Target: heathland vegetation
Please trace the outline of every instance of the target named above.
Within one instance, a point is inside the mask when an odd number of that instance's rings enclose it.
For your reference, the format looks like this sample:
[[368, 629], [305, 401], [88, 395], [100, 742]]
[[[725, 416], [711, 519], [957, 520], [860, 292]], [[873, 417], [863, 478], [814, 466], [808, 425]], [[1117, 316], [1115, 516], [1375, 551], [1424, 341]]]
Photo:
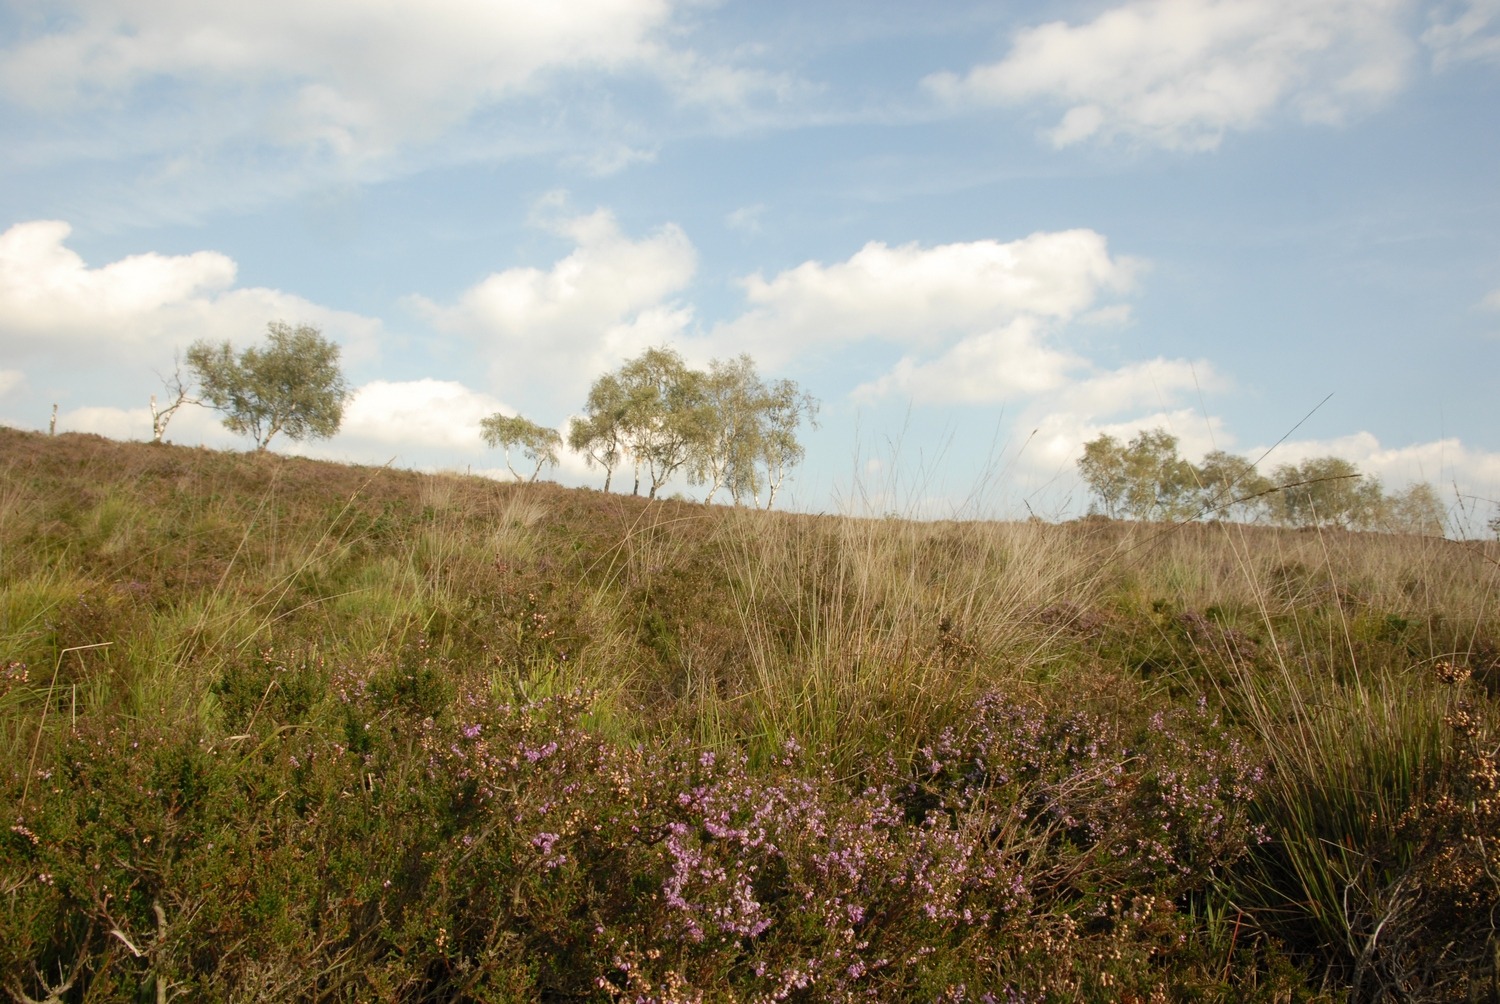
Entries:
[[1201, 522], [961, 523], [809, 516], [478, 479], [0, 429], [0, 991], [18, 1001], [194, 1000], [627, 1001], [1494, 1000], [1500, 996], [1499, 544], [1429, 535]]

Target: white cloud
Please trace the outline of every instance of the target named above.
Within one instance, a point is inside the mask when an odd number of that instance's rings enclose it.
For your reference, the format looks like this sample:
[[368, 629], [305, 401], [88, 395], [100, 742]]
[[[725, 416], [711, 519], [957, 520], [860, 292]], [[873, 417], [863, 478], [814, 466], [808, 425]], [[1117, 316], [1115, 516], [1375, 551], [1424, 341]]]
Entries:
[[623, 235], [612, 213], [603, 210], [563, 219], [551, 225], [576, 243], [575, 249], [546, 270], [521, 266], [493, 273], [465, 292], [449, 307], [415, 296], [410, 302], [440, 330], [471, 335], [493, 360], [494, 377], [514, 395], [526, 395], [542, 384], [575, 406], [579, 388], [623, 359], [680, 336], [692, 321], [691, 308], [673, 299], [690, 283], [697, 266], [696, 250], [680, 228], [670, 223], [638, 241]]
[[485, 450], [479, 431], [480, 419], [497, 412], [513, 415], [515, 411], [490, 395], [473, 390], [458, 382], [429, 379], [408, 381], [373, 381], [356, 389], [345, 409], [339, 437], [387, 447]]
[[1038, 474], [1072, 471], [1085, 443], [1105, 433], [1127, 441], [1142, 431], [1162, 429], [1179, 438], [1179, 453], [1195, 462], [1212, 449], [1231, 449], [1233, 441], [1219, 418], [1183, 404], [1203, 392], [1225, 390], [1230, 383], [1207, 362], [1159, 358], [1125, 365], [1112, 370], [1094, 370], [1031, 402], [1020, 415], [1019, 424], [1035, 431], [1020, 464]]
[[[1093, 306], [1103, 293], [1129, 290], [1139, 263], [1109, 254], [1105, 238], [1089, 229], [1038, 233], [1006, 243], [989, 240], [924, 247], [914, 244], [895, 247], [871, 241], [846, 261], [828, 265], [810, 261], [768, 279], [756, 273], [742, 281], [750, 310], [714, 332], [715, 341], [737, 351], [745, 350], [773, 367], [818, 347], [876, 340], [929, 352], [970, 336], [984, 339], [964, 351], [982, 356], [998, 339], [1014, 346], [1019, 334], [1002, 331], [1020, 318], [1063, 323]], [[921, 360], [915, 356], [908, 365], [913, 373]]]
[[[601, 151], [578, 159], [573, 165], [604, 175], [656, 156], [597, 134], [621, 123], [620, 107], [608, 98], [596, 107], [591, 86], [601, 73], [656, 80], [680, 106], [715, 113], [724, 124], [743, 128], [757, 98], [782, 101], [799, 87], [794, 80], [745, 65], [742, 52], [705, 55], [687, 45], [692, 26], [680, 14], [703, 0], [578, 0], [550, 4], [516, 0], [317, 0], [264, 0], [238, 4], [168, 0], [63, 0], [55, 14], [34, 18], [15, 40], [0, 44], [0, 97], [43, 114], [96, 112], [95, 146], [102, 150], [143, 149], [174, 160], [168, 171], [217, 174], [232, 168], [247, 139], [310, 155], [307, 166], [338, 163], [340, 172], [379, 170], [397, 154], [438, 139], [488, 109], [584, 87], [563, 124], [555, 113], [508, 123], [489, 144], [508, 151], [576, 145], [558, 141], [581, 130]], [[256, 174], [275, 173], [273, 156], [259, 158]], [[191, 154], [175, 154], [185, 133], [196, 140]]]
[[1092, 416], [1111, 416], [1144, 407], [1166, 407], [1193, 393], [1224, 390], [1229, 385], [1207, 360], [1192, 361], [1160, 358], [1143, 362], [1131, 363], [1114, 370], [1093, 374], [1070, 385], [1056, 398], [1061, 406], [1075, 413]]
[[894, 394], [922, 404], [994, 402], [1017, 395], [1032, 396], [1059, 388], [1067, 380], [1069, 373], [1087, 364], [1083, 358], [1047, 347], [1041, 340], [1036, 318], [1018, 318], [1004, 327], [965, 338], [940, 355], [924, 362], [911, 355], [903, 357], [891, 372], [856, 389], [855, 399], [870, 400]]
[[1232, 441], [1218, 416], [1208, 416], [1189, 408], [1173, 408], [1154, 411], [1116, 422], [1100, 422], [1097, 416], [1082, 412], [1063, 410], [1040, 415], [1029, 423], [1036, 431], [1023, 457], [1024, 465], [1042, 472], [1072, 471], [1086, 443], [1105, 433], [1126, 442], [1143, 431], [1162, 429], [1177, 437], [1179, 454], [1196, 462], [1213, 449], [1230, 449]]
[[50, 19], [49, 30], [11, 45], [0, 57], [0, 93], [36, 108], [57, 108], [79, 103], [120, 103], [133, 89], [168, 81], [240, 98], [267, 98], [270, 110], [263, 120], [284, 143], [323, 145], [339, 153], [378, 152], [402, 140], [426, 138], [462, 119], [483, 103], [532, 87], [548, 72], [644, 66], [660, 49], [653, 39], [673, 15], [671, 0], [578, 0], [565, 4], [538, 4], [514, 0], [392, 0], [374, 7], [362, 0], [260, 0], [254, 4], [179, 3], [168, 0], [74, 0], [75, 16]]
[[[1333, 455], [1352, 461], [1364, 473], [1378, 475], [1389, 485], [1398, 487], [1406, 482], [1425, 480], [1440, 486], [1456, 480], [1463, 489], [1493, 491], [1500, 483], [1500, 455], [1467, 447], [1456, 437], [1397, 447], [1383, 446], [1375, 435], [1366, 430], [1337, 438], [1286, 441], [1271, 448], [1263, 467], [1270, 468], [1284, 464], [1298, 464], [1311, 458]], [[1252, 454], [1257, 457], [1267, 451], [1261, 447]]]
[[0, 369], [0, 397], [23, 385], [26, 377], [22, 371], [9, 369]]
[[732, 211], [725, 218], [725, 223], [729, 228], [747, 233], [754, 234], [761, 232], [762, 228], [761, 220], [766, 208], [764, 204], [757, 203], [752, 205], [743, 206]]
[[237, 268], [229, 257], [212, 250], [177, 256], [140, 253], [94, 269], [65, 244], [72, 228], [62, 221], [32, 221], [17, 224], [0, 234], [0, 349], [8, 354], [44, 356], [65, 362], [84, 350], [98, 359], [164, 359], [197, 338], [247, 343], [261, 339], [270, 320], [314, 324], [345, 347], [344, 362], [367, 360], [378, 352], [379, 321], [316, 305], [298, 296], [266, 288], [233, 288]]
[[0, 236], [0, 321], [7, 333], [49, 337], [77, 337], [96, 332], [105, 323], [126, 323], [155, 314], [164, 307], [218, 292], [234, 284], [236, 266], [228, 257], [211, 251], [172, 257], [150, 254], [134, 255], [98, 269], [89, 269], [80, 256], [63, 245], [72, 228], [63, 221], [34, 221], [14, 225]]
[[1047, 135], [1059, 148], [1088, 139], [1123, 138], [1173, 149], [1215, 149], [1227, 132], [1255, 127], [1279, 110], [1290, 110], [1309, 122], [1335, 122], [1389, 97], [1405, 84], [1413, 47], [1402, 26], [1410, 0], [1129, 0], [1080, 25], [1053, 22], [1018, 31], [1004, 60], [971, 69], [967, 74], [941, 73], [924, 81], [930, 91], [947, 100], [1010, 104], [1037, 101], [1064, 106], [1063, 116]]
[[1480, 303], [1481, 307], [1491, 310], [1500, 310], [1500, 289], [1496, 289], [1485, 296]]
[[[494, 396], [453, 380], [422, 379], [407, 381], [373, 381], [357, 388], [346, 407], [339, 434], [329, 442], [285, 444], [284, 449], [304, 455], [370, 463], [396, 462], [407, 467], [414, 462], [424, 469], [458, 469], [501, 480], [511, 480], [513, 475], [502, 463], [495, 467], [492, 462], [504, 455], [485, 444], [480, 433], [480, 420], [495, 413], [515, 415], [517, 410]], [[559, 452], [559, 466], [548, 475], [585, 483], [595, 480], [583, 456], [564, 449]], [[518, 453], [511, 458], [517, 469], [530, 474]]]
[[1466, 0], [1466, 2], [1446, 4], [1443, 13], [1436, 16], [1433, 25], [1422, 35], [1422, 41], [1433, 51], [1435, 65], [1441, 69], [1453, 63], [1468, 61], [1500, 60], [1500, 0]]
[[[150, 441], [152, 433], [152, 418], [148, 407], [125, 408], [108, 406], [83, 406], [62, 411], [58, 414], [57, 432], [88, 432], [119, 440]], [[248, 439], [236, 436], [223, 427], [220, 414], [205, 408], [185, 407], [173, 414], [163, 438], [168, 442], [190, 445], [208, 445], [221, 448], [231, 448], [249, 443]]]
[[655, 149], [639, 149], [623, 144], [612, 144], [585, 154], [572, 155], [565, 160], [565, 165], [595, 177], [607, 177], [617, 174], [634, 165], [655, 163], [659, 152]]

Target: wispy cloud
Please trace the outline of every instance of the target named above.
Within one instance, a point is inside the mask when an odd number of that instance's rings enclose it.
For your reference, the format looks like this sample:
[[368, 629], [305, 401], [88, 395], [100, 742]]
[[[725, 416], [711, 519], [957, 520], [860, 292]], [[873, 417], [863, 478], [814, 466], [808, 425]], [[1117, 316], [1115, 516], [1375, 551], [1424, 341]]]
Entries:
[[726, 215], [725, 224], [731, 229], [751, 234], [761, 233], [762, 227], [762, 219], [766, 210], [765, 204], [760, 203], [739, 207]]
[[263, 0], [254, 4], [129, 3], [124, 0], [99, 0], [85, 5], [88, 17], [53, 19], [4, 51], [0, 90], [12, 100], [40, 108], [129, 103], [136, 90], [162, 82], [248, 101], [245, 129], [262, 129], [281, 144], [322, 146], [343, 155], [376, 154], [404, 141], [427, 138], [460, 120], [482, 104], [532, 87], [548, 72], [583, 69], [609, 70], [639, 64], [657, 50], [652, 36], [670, 20], [673, 5], [667, 0], [594, 0], [551, 6], [508, 0], [479, 4], [450, 0], [398, 0], [375, 7], [357, 0]]
[[1500, 0], [1464, 0], [1464, 2], [1444, 4], [1439, 10], [1432, 25], [1422, 36], [1422, 41], [1432, 50], [1436, 67], [1442, 69], [1452, 64], [1470, 61], [1500, 61]]
[[565, 159], [565, 165], [594, 177], [609, 177], [636, 165], [655, 163], [659, 152], [654, 149], [639, 149], [623, 144], [612, 144], [586, 153], [574, 154]]

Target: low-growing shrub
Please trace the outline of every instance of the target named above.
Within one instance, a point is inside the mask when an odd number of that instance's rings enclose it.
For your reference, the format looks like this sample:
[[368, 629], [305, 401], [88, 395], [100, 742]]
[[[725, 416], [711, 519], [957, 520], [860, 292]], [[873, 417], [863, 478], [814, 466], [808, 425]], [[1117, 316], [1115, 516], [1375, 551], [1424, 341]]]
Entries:
[[[970, 730], [942, 733], [909, 767], [871, 762], [859, 781], [835, 778], [816, 754], [788, 747], [777, 762], [752, 770], [744, 756], [662, 741], [635, 747], [607, 743], [581, 725], [588, 703], [578, 695], [514, 706], [474, 679], [442, 702], [420, 682], [423, 665], [457, 682], [463, 674], [421, 657], [335, 671], [268, 653], [219, 688], [234, 733], [215, 740], [148, 724], [80, 728], [55, 745], [0, 849], [7, 881], [0, 966], [22, 975], [10, 990], [39, 1000], [65, 982], [92, 998], [155, 992], [212, 997], [396, 996], [403, 999], [802, 1000], [1006, 999], [1005, 994], [1089, 994], [1160, 989], [1192, 932], [1181, 906], [1244, 852], [1245, 804], [1254, 797], [1255, 765], [1205, 712], [1157, 714], [1133, 729], [1095, 715], [1050, 713], [990, 696], [972, 710]], [[254, 724], [284, 689], [283, 725]], [[322, 702], [304, 692], [311, 681], [326, 681]]]

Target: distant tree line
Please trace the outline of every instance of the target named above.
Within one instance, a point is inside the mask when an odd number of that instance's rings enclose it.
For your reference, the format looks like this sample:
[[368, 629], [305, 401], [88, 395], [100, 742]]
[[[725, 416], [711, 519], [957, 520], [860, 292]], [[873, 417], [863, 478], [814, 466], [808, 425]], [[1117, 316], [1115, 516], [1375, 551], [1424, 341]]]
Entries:
[[1202, 519], [1261, 521], [1296, 527], [1324, 526], [1441, 535], [1445, 525], [1445, 511], [1431, 483], [1417, 482], [1394, 494], [1387, 493], [1377, 478], [1362, 475], [1352, 462], [1335, 456], [1314, 457], [1301, 463], [1278, 465], [1268, 477], [1246, 458], [1215, 449], [1196, 465], [1177, 455], [1178, 439], [1163, 430], [1142, 431], [1125, 443], [1106, 433], [1087, 443], [1077, 466], [1093, 497], [1091, 512], [1114, 518], [1175, 521]]
[[[764, 380], [749, 355], [711, 362], [707, 371], [691, 370], [676, 351], [657, 346], [595, 380], [581, 416], [571, 420], [565, 434], [517, 415], [493, 414], [481, 419], [479, 431], [487, 446], [504, 450], [506, 466], [518, 480], [535, 481], [546, 467], [557, 467], [564, 444], [604, 471], [607, 492], [617, 468], [627, 467], [634, 473], [633, 492], [639, 495], [644, 473], [652, 499], [673, 475], [683, 473], [691, 484], [707, 486], [706, 502], [725, 492], [734, 503], [771, 507], [789, 474], [805, 455], [797, 433], [804, 423], [815, 424], [818, 402], [791, 380]], [[294, 440], [331, 437], [338, 431], [350, 393], [339, 365], [339, 347], [314, 327], [271, 322], [265, 343], [236, 353], [230, 343], [194, 342], [184, 360], [200, 390], [193, 396], [179, 366], [165, 385], [169, 395], [163, 407], [152, 396], [153, 441], [162, 442], [170, 418], [185, 404], [201, 404], [222, 412], [225, 427], [252, 438], [262, 452], [278, 434]], [[531, 469], [525, 474], [515, 466], [518, 458]]]
[[[535, 481], [545, 467], [556, 467], [564, 444], [604, 471], [607, 492], [617, 468], [630, 468], [636, 495], [645, 474], [651, 499], [677, 473], [706, 488], [706, 503], [724, 491], [734, 504], [771, 507], [790, 472], [805, 456], [797, 434], [804, 422], [815, 425], [818, 402], [791, 380], [765, 381], [749, 355], [711, 362], [706, 372], [689, 368], [676, 351], [657, 346], [595, 380], [581, 416], [571, 419], [565, 434], [517, 415], [493, 414], [481, 420], [479, 432], [488, 446], [505, 450], [506, 466], [519, 480]], [[1090, 512], [1113, 518], [1175, 521], [1201, 519], [1261, 521], [1296, 527], [1327, 526], [1441, 535], [1446, 512], [1430, 482], [1416, 482], [1392, 494], [1346, 459], [1330, 455], [1278, 466], [1267, 477], [1248, 459], [1215, 449], [1196, 465], [1179, 456], [1177, 437], [1159, 429], [1141, 431], [1125, 443], [1106, 433], [1087, 443], [1077, 466], [1093, 497]], [[330, 437], [337, 432], [350, 394], [339, 365], [339, 348], [315, 327], [272, 322], [265, 345], [235, 353], [229, 343], [194, 342], [184, 360], [201, 389], [193, 398], [178, 369], [166, 383], [169, 403], [160, 408], [152, 397], [153, 440], [160, 442], [172, 416], [184, 403], [203, 404], [222, 412], [228, 429], [251, 437], [262, 451], [278, 433], [294, 439]], [[513, 465], [512, 450], [532, 466], [525, 476]], [[1500, 515], [1487, 525], [1500, 536]]]
[[481, 421], [481, 432], [489, 446], [505, 449], [508, 469], [522, 477], [511, 464], [510, 451], [516, 450], [535, 466], [528, 478], [534, 481], [544, 467], [557, 465], [562, 443], [605, 472], [605, 491], [610, 490], [616, 470], [629, 468], [633, 475], [633, 494], [640, 494], [644, 474], [648, 497], [655, 498], [669, 479], [681, 472], [691, 484], [707, 486], [706, 503], [724, 491], [735, 505], [751, 504], [771, 508], [789, 473], [805, 455], [797, 434], [803, 423], [815, 423], [818, 402], [791, 380], [767, 381], [760, 376], [750, 355], [712, 361], [706, 372], [689, 368], [674, 350], [657, 346], [597, 379], [590, 389], [582, 416], [571, 419], [565, 436], [519, 416], [491, 415]]

